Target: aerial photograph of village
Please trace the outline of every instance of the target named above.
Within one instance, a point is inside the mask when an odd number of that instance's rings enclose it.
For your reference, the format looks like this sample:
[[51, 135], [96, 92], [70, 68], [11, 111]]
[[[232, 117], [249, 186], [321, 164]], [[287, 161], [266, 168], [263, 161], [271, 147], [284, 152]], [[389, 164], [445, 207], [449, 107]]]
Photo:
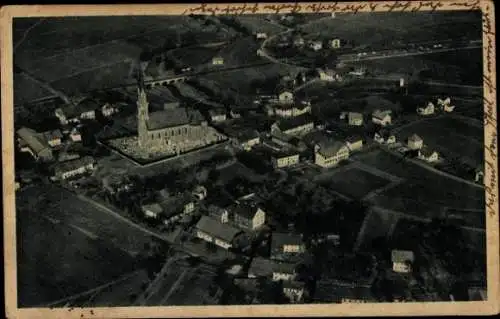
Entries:
[[301, 13], [223, 15], [94, 16], [13, 18], [16, 242], [17, 246], [17, 307], [90, 307], [355, 303], [473, 301], [486, 300], [486, 225], [484, 175], [483, 70], [481, 11]]

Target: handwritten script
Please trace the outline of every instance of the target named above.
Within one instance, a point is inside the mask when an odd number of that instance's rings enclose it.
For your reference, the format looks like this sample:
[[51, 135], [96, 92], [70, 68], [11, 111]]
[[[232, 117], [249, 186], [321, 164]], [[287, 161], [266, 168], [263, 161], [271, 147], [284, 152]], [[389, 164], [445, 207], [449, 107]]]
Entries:
[[[351, 13], [381, 11], [390, 12], [398, 12], [434, 11], [445, 7], [445, 2], [439, 1], [405, 1], [383, 2], [375, 2], [367, 1], [363, 3], [334, 2], [328, 3], [301, 3], [297, 2], [270, 4], [262, 3], [215, 4], [203, 4], [186, 9], [183, 14], [200, 14], [215, 15], [219, 14], [228, 15], [238, 15], [262, 13], [286, 14], [289, 13], [310, 13], [331, 12], [340, 13], [347, 12]], [[480, 10], [480, 0], [474, 1], [461, 1], [446, 3], [447, 9], [466, 10]]]
[[485, 166], [489, 174], [484, 175], [490, 177], [485, 180], [486, 202], [486, 207], [490, 216], [493, 216], [497, 210], [497, 184], [498, 180], [497, 163], [498, 140], [497, 138], [496, 95], [496, 82], [494, 66], [495, 62], [495, 49], [494, 45], [495, 33], [494, 27], [491, 20], [491, 8], [489, 4], [483, 8], [483, 32], [484, 70], [483, 80], [484, 84], [484, 123], [487, 134], [485, 142]]

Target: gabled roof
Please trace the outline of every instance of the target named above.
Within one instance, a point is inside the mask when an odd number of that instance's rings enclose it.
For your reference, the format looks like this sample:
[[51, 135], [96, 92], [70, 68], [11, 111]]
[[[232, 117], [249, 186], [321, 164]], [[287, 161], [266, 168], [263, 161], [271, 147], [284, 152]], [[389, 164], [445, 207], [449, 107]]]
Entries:
[[296, 273], [296, 265], [292, 263], [278, 262], [274, 262], [272, 267], [272, 271], [275, 273], [279, 273], [292, 274]]
[[76, 159], [63, 162], [58, 166], [55, 168], [56, 172], [62, 172], [60, 173], [71, 171], [90, 164], [94, 164], [95, 163], [95, 159], [90, 156], [84, 156], [86, 157], [78, 158]]
[[152, 112], [149, 114], [148, 125], [148, 129], [155, 130], [169, 127], [173, 127], [188, 124], [189, 122], [189, 117], [186, 109], [182, 108], [176, 108], [172, 109], [169, 109]]
[[392, 262], [406, 262], [408, 261], [413, 262], [415, 258], [414, 254], [412, 251], [398, 250], [393, 250], [391, 254], [391, 258]]
[[226, 115], [226, 111], [224, 109], [220, 108], [216, 108], [214, 109], [210, 109], [209, 112], [210, 116]]
[[372, 114], [373, 117], [379, 119], [383, 119], [387, 116], [390, 116], [392, 112], [389, 110], [382, 111], [380, 110], [374, 110]]
[[249, 275], [251, 274], [257, 276], [270, 276], [272, 273], [274, 268], [274, 262], [268, 259], [260, 257], [257, 257], [253, 258], [248, 271]]
[[319, 147], [319, 151], [318, 152], [323, 156], [327, 158], [334, 156], [339, 152], [339, 150], [346, 146], [345, 144], [339, 141], [329, 141], [325, 142], [322, 142], [318, 143]]
[[422, 138], [416, 134], [411, 135], [408, 139], [408, 141], [412, 141], [416, 142], [418, 141], [422, 141]]
[[212, 218], [207, 216], [202, 216], [196, 225], [196, 229], [197, 229], [212, 236], [223, 240], [227, 242], [231, 242], [235, 236], [242, 232], [242, 231], [226, 224], [223, 224]]
[[161, 206], [157, 203], [152, 203], [150, 204], [142, 205], [141, 209], [151, 211], [157, 214], [159, 214], [163, 212], [163, 210]]
[[46, 143], [40, 136], [37, 132], [32, 129], [24, 127], [17, 131], [18, 136], [36, 153], [39, 153], [45, 149], [49, 147]]
[[256, 204], [253, 203], [244, 202], [237, 204], [234, 208], [234, 214], [247, 219], [253, 219], [259, 208]]
[[425, 157], [429, 157], [435, 153], [437, 153], [436, 151], [431, 149], [427, 147], [423, 147], [420, 151], [421, 155], [423, 155]]
[[361, 141], [363, 141], [363, 138], [361, 136], [357, 135], [351, 135], [346, 138], [346, 142], [353, 143]]
[[278, 127], [281, 131], [285, 131], [308, 124], [313, 123], [313, 118], [308, 114], [304, 114], [302, 115], [288, 119], [284, 119], [277, 122]]
[[55, 139], [59, 139], [63, 137], [63, 136], [60, 130], [58, 128], [57, 130], [47, 131], [42, 133], [45, 139], [45, 140], [49, 141]]

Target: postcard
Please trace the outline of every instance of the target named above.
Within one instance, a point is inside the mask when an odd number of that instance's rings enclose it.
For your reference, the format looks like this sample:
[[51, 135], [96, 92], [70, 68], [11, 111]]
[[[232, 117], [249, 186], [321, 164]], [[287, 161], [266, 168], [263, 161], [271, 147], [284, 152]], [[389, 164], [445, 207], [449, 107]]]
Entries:
[[124, 5], [8, 6], [1, 9], [2, 152], [6, 318], [128, 318], [308, 316], [482, 315], [499, 313], [499, 245], [495, 25], [493, 1], [454, 0], [450, 1], [395, 1]]

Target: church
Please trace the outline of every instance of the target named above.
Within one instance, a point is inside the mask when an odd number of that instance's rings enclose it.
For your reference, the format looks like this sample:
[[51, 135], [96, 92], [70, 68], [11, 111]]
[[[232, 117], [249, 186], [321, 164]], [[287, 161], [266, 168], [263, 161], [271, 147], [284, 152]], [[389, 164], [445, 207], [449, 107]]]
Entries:
[[197, 148], [209, 145], [220, 141], [226, 139], [225, 136], [209, 126], [199, 111], [181, 107], [177, 103], [165, 104], [163, 110], [150, 112], [148, 99], [144, 87], [143, 76], [140, 75], [138, 80], [137, 119], [138, 142], [139, 148], [143, 151], [148, 153], [161, 152], [182, 153]]

